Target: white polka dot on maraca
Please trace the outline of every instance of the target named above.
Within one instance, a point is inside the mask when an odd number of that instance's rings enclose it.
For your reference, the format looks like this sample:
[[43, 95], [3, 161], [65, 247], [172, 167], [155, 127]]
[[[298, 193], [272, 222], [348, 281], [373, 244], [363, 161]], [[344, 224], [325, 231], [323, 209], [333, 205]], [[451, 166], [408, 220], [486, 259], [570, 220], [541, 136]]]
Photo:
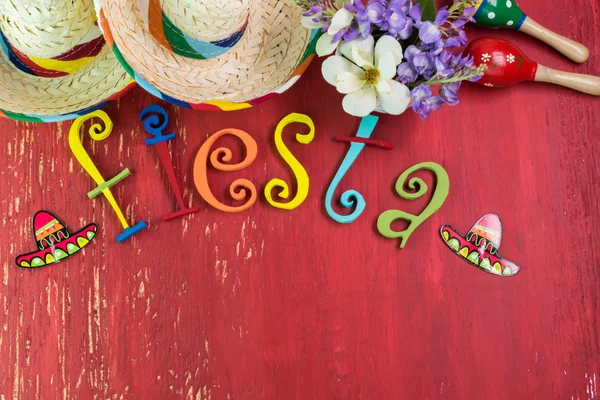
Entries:
[[488, 14], [488, 18], [491, 20], [493, 20], [496, 16], [497, 15], [493, 12], [489, 12]]
[[509, 8], [513, 7], [512, 6], [512, 2], [511, 0], [507, 0], [506, 2], [506, 6]]
[[511, 20], [510, 19], [507, 23], [508, 26], [512, 26], [514, 23], [515, 22]]

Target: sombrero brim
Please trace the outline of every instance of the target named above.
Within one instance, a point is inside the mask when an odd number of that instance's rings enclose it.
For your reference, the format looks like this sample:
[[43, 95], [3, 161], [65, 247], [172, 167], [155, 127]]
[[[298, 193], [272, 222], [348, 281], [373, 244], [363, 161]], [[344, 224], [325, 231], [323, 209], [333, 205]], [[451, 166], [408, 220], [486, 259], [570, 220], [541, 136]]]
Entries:
[[490, 253], [487, 249], [480, 254], [480, 249], [472, 243], [468, 241], [449, 225], [444, 225], [440, 231], [442, 237], [445, 243], [459, 256], [464, 260], [484, 271], [499, 276], [512, 276], [518, 273], [520, 269], [518, 265]]
[[115, 100], [125, 93], [127, 89], [131, 88], [134, 82], [117, 60], [110, 47], [104, 43], [104, 47], [95, 59], [76, 73], [61, 77], [51, 78], [39, 77], [22, 72], [11, 63], [4, 51], [0, 51], [0, 115], [8, 118], [32, 122], [55, 122], [73, 119], [105, 106], [111, 101]]
[[[246, 34], [234, 48], [221, 56], [205, 60], [199, 60], [177, 55], [165, 48], [155, 40], [143, 22], [140, 11], [132, 0], [102, 0], [98, 10], [99, 22], [107, 41], [125, 68], [141, 86], [154, 95], [177, 105], [195, 109], [210, 110], [235, 110], [251, 107], [286, 90], [295, 83], [312, 59], [318, 31], [309, 31], [301, 25], [302, 10], [283, 1], [267, 0], [256, 0], [252, 5]], [[264, 12], [267, 4], [273, 9], [271, 13]]]
[[70, 237], [55, 244], [51, 247], [26, 254], [16, 257], [16, 265], [23, 268], [37, 268], [57, 263], [75, 254], [88, 245], [96, 236], [98, 229], [97, 225], [93, 223], [74, 233], [71, 233]]

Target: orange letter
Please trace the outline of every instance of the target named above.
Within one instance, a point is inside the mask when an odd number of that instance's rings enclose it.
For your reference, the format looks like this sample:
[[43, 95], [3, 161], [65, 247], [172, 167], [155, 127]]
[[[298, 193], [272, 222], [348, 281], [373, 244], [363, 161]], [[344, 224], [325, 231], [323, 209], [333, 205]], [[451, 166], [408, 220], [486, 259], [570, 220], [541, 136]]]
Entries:
[[230, 134], [235, 136], [242, 140], [246, 148], [246, 158], [237, 164], [227, 164], [232, 158], [232, 153], [230, 149], [222, 147], [217, 149], [210, 154], [210, 162], [212, 166], [218, 170], [230, 172], [240, 170], [250, 165], [255, 159], [257, 155], [257, 145], [255, 140], [247, 133], [243, 131], [229, 128], [220, 131], [212, 135], [201, 147], [196, 157], [194, 165], [194, 181], [198, 191], [205, 201], [214, 207], [222, 211], [229, 212], [241, 212], [250, 208], [257, 201], [257, 194], [256, 189], [253, 183], [246, 179], [239, 179], [234, 181], [230, 186], [230, 194], [236, 200], [244, 200], [246, 197], [246, 190], [250, 190], [250, 197], [246, 203], [237, 207], [233, 207], [227, 206], [219, 202], [213, 195], [209, 187], [207, 179], [207, 161], [211, 147], [219, 138], [225, 135]]

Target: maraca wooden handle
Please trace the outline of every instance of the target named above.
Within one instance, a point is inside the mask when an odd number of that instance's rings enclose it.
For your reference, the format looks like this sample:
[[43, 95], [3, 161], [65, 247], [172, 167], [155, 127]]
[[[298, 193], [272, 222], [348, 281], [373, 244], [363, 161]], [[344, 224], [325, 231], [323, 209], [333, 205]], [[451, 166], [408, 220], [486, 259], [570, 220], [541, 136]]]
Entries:
[[600, 77], [596, 76], [571, 73], [568, 72], [555, 70], [541, 65], [539, 65], [536, 75], [535, 81], [552, 83], [573, 89], [585, 93], [596, 96], [600, 96]]
[[579, 63], [585, 62], [589, 57], [589, 51], [587, 47], [563, 36], [549, 30], [528, 17], [527, 17], [519, 30], [530, 35], [548, 44], [573, 61]]

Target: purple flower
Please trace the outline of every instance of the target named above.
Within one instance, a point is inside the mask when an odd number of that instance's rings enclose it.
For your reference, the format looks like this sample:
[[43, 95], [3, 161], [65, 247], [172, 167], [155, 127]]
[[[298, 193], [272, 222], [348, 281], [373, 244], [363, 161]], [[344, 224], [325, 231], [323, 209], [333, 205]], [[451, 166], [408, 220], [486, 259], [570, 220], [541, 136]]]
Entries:
[[407, 15], [412, 6], [412, 2], [409, 0], [391, 0], [389, 3], [389, 8], [393, 10], [395, 12]]
[[366, 16], [367, 20], [373, 24], [378, 25], [382, 24], [385, 19], [386, 9], [385, 4], [379, 1], [370, 1], [366, 7]]
[[353, 2], [345, 6], [345, 9], [355, 14], [356, 27], [363, 39], [365, 39], [372, 33], [372, 24], [377, 25], [381, 25], [385, 20], [386, 4], [385, 0], [369, 0], [366, 7], [361, 0], [353, 0]]
[[425, 85], [419, 85], [411, 91], [411, 95], [415, 101], [420, 101], [425, 100], [432, 96], [432, 93], [431, 88]]
[[316, 4], [311, 0], [311, 5], [308, 10], [306, 10], [303, 14], [304, 17], [308, 17], [316, 24], [322, 25], [322, 32], [326, 32], [331, 22], [329, 17], [325, 14], [321, 13], [325, 10], [326, 6]]
[[303, 16], [308, 16], [306, 17], [314, 16], [317, 14], [318, 14], [323, 11], [325, 7], [321, 5], [311, 5], [311, 6], [307, 11], [303, 13]]
[[353, 0], [353, 2], [345, 5], [345, 8], [349, 11], [353, 13], [358, 14], [365, 11], [365, 6], [361, 0]]
[[409, 11], [409, 16], [415, 21], [415, 25], [418, 29], [421, 26], [422, 22], [422, 11], [420, 5], [421, 4], [416, 4], [411, 7]]
[[412, 62], [415, 56], [421, 54], [422, 52], [420, 49], [413, 45], [412, 45], [408, 47], [407, 47], [404, 53], [405, 58], [410, 62]]
[[449, 64], [453, 69], [457, 70], [461, 70], [466, 68], [471, 69], [474, 67], [474, 62], [473, 57], [472, 57], [468, 55], [463, 56], [463, 54], [462, 53], [455, 56], [452, 56], [449, 62]]
[[424, 43], [429, 44], [435, 43], [441, 39], [441, 33], [437, 27], [433, 23], [429, 21], [425, 21], [419, 29], [419, 37]]
[[[348, 28], [343, 29], [335, 35], [332, 41], [334, 44], [338, 41], [343, 38], [343, 40], [348, 42], [353, 40], [357, 38], [361, 33], [360, 28], [355, 20]], [[369, 37], [368, 33], [366, 36]]]
[[472, 7], [465, 7], [462, 14], [461, 19], [467, 20], [469, 22], [475, 22], [474, 16], [476, 12], [476, 8]]
[[450, 48], [456, 48], [465, 46], [467, 42], [467, 38], [464, 29], [465, 25], [469, 22], [475, 22], [473, 16], [475, 12], [475, 8], [471, 7], [466, 7], [462, 10], [462, 14], [458, 17], [453, 18], [450, 23], [440, 28], [444, 37], [446, 37], [445, 43], [445, 47]]
[[434, 55], [438, 55], [443, 51], [444, 47], [444, 42], [441, 40], [439, 40], [433, 43], [429, 44], [428, 44], [421, 42], [419, 46], [419, 49], [424, 52], [428, 52]]
[[477, 81], [481, 76], [472, 76], [476, 70], [472, 57], [460, 54], [452, 49], [466, 46], [467, 39], [464, 29], [466, 24], [473, 21], [475, 9], [463, 1], [457, 6], [453, 6], [451, 15], [447, 7], [439, 9], [433, 21], [424, 20], [420, 4], [414, 0], [349, 0], [343, 9], [343, 14], [338, 17], [339, 23], [334, 19], [334, 29], [327, 28], [332, 24], [330, 20], [331, 11], [323, 0], [305, 0], [311, 7], [304, 15], [312, 18], [318, 26], [327, 25], [324, 29], [334, 35], [332, 42], [336, 43], [342, 40], [348, 42], [360, 37], [366, 39], [372, 34], [377, 42], [382, 35], [387, 35], [399, 41], [417, 37], [413, 44], [404, 49], [404, 60], [397, 59], [396, 80], [412, 88], [411, 97], [413, 110], [425, 120], [432, 111], [439, 110], [445, 103], [452, 106], [459, 103], [458, 92], [464, 80]]
[[414, 67], [420, 75], [424, 75], [427, 78], [431, 78], [435, 69], [435, 61], [433, 57], [428, 53], [422, 53], [415, 56], [413, 62]]
[[415, 82], [419, 75], [415, 68], [408, 62], [404, 62], [398, 66], [397, 75], [396, 81], [397, 80], [406, 85], [407, 84]]
[[448, 19], [449, 15], [448, 7], [447, 6], [438, 10], [434, 23], [437, 27], [440, 27], [446, 23]]
[[443, 62], [442, 62], [439, 58], [435, 60], [436, 76], [440, 78], [444, 78], [444, 79], [449, 77], [453, 74], [454, 70], [454, 69], [449, 67], [448, 65]]
[[[459, 61], [453, 54], [446, 50], [443, 50], [435, 59], [436, 72], [436, 76], [443, 79], [451, 77], [455, 72], [459, 63]], [[462, 66], [458, 68], [458, 69], [462, 69]]]
[[392, 36], [399, 36], [401, 40], [406, 40], [412, 35], [413, 29], [413, 19], [407, 16], [407, 12], [408, 12], [412, 3], [406, 0], [392, 0], [390, 3], [387, 11], [385, 17], [386, 22], [382, 28], [387, 30]]
[[432, 78], [438, 71], [447, 69], [445, 64], [433, 53], [425, 52], [413, 45], [411, 45], [405, 50], [404, 55], [407, 61], [399, 65], [397, 72], [397, 79], [404, 84], [412, 83], [421, 75], [427, 79]]
[[430, 111], [433, 110], [435, 111], [440, 109], [443, 105], [445, 101], [442, 97], [438, 96], [433, 96], [431, 89], [425, 85], [419, 85], [411, 91], [411, 95], [413, 102], [412, 107], [414, 112], [418, 113], [423, 120], [424, 120], [430, 115]]
[[417, 26], [418, 24], [419, 32], [419, 37], [423, 43], [428, 44], [434, 44], [442, 39], [442, 33], [440, 29], [446, 22], [448, 18], [449, 14], [446, 6], [438, 11], [434, 22], [428, 21], [420, 22], [421, 16], [422, 15], [418, 15], [420, 20], [414, 25]]
[[439, 95], [443, 98], [446, 103], [452, 106], [459, 104], [458, 95], [458, 91], [461, 85], [461, 82], [454, 82], [442, 85], [442, 88]]
[[423, 75], [428, 79], [432, 77], [436, 71], [436, 67], [435, 56], [428, 52], [424, 52], [415, 46], [411, 44], [405, 51], [405, 57], [407, 60], [410, 67], [416, 71], [419, 75]]

